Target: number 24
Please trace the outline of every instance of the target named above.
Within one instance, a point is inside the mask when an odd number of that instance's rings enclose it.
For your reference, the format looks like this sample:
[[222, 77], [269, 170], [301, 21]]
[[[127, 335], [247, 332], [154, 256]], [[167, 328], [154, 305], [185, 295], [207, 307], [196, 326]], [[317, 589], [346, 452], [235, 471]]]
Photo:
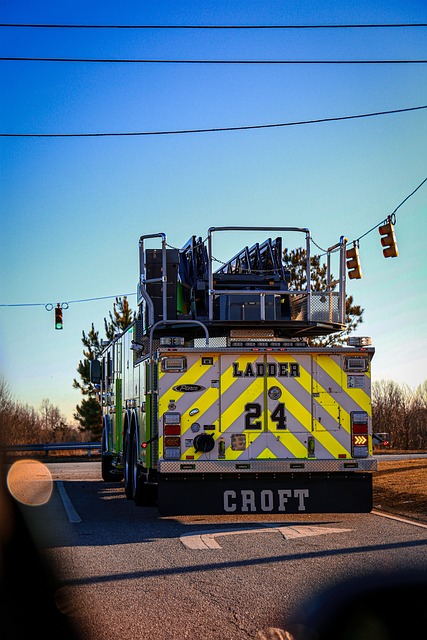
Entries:
[[[257, 403], [247, 403], [245, 406], [245, 429], [261, 429], [262, 425], [261, 421], [256, 419], [261, 418], [262, 410], [262, 406]], [[285, 403], [279, 403], [270, 415], [272, 421], [277, 423], [277, 429], [287, 429], [287, 420], [285, 410]]]

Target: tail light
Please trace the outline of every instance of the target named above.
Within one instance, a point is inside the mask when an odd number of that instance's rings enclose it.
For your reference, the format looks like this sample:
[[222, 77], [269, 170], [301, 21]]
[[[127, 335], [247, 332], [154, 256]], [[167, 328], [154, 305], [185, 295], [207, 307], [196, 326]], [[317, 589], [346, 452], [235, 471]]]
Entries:
[[369, 441], [368, 434], [368, 413], [360, 411], [358, 412], [351, 412], [351, 427], [352, 449], [352, 456], [355, 458], [368, 457], [368, 445]]
[[168, 412], [163, 415], [164, 435], [164, 439], [163, 443], [164, 447], [164, 459], [179, 459], [181, 455], [181, 414], [174, 412]]

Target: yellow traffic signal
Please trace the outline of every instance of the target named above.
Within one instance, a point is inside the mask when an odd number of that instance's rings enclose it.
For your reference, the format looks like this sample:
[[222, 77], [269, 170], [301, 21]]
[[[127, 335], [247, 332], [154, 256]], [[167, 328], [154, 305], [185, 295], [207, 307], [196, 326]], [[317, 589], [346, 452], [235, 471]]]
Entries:
[[63, 328], [63, 311], [61, 306], [59, 302], [54, 310], [55, 312], [55, 329], [60, 330], [64, 329]]
[[355, 243], [352, 248], [348, 249], [346, 252], [346, 263], [348, 271], [348, 275], [350, 279], [362, 279], [362, 273], [360, 261], [359, 256], [358, 248]]
[[379, 232], [381, 236], [381, 243], [384, 248], [383, 253], [384, 257], [398, 257], [398, 250], [395, 236], [394, 231], [394, 226], [389, 217], [386, 224], [379, 226]]

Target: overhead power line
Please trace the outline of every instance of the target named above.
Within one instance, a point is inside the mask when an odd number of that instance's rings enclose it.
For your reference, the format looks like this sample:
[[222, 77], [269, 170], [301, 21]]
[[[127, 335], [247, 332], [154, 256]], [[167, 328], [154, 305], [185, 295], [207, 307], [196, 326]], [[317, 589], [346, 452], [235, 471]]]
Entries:
[[114, 64], [182, 64], [201, 65], [205, 64], [212, 65], [366, 65], [409, 64], [423, 64], [427, 63], [427, 59], [392, 59], [374, 60], [370, 59], [364, 60], [356, 60], [352, 59], [344, 60], [281, 60], [277, 59], [273, 60], [223, 59], [123, 59], [101, 58], [74, 58], [52, 57], [23, 57], [10, 56], [6, 57], [0, 57], [0, 61], [27, 62], [68, 63], [91, 63]]
[[[58, 304], [65, 305], [67, 309], [69, 304], [82, 303], [102, 300], [116, 298], [126, 297], [136, 295], [136, 293], [129, 293], [125, 294], [120, 294], [98, 297], [81, 299], [73, 300], [66, 302], [60, 303]], [[52, 303], [43, 303], [27, 303], [5, 304], [0, 304], [0, 307], [27, 307], [42, 306], [46, 308], [46, 310], [50, 311], [56, 306]]]
[[336, 24], [314, 25], [297, 25], [293, 24], [289, 25], [104, 25], [94, 24], [90, 25], [86, 24], [29, 24], [7, 23], [0, 23], [0, 27], [9, 28], [31, 28], [88, 29], [127, 29], [178, 30], [182, 29], [231, 30], [244, 30], [257, 29], [264, 30], [320, 29], [361, 29], [394, 28], [420, 28], [427, 27], [427, 23], [365, 24]]
[[[68, 308], [69, 304], [90, 302], [107, 299], [126, 297], [136, 295], [136, 293], [128, 293], [126, 294], [120, 294], [98, 297], [73, 300], [61, 304], [64, 308]], [[23, 307], [44, 306], [49, 311], [53, 309], [54, 305], [51, 303], [18, 303], [16, 304], [0, 304], [0, 307]], [[393, 216], [398, 209], [422, 187], [427, 181], [426, 177], [394, 210], [391, 216]], [[368, 231], [351, 242], [354, 243], [358, 243], [360, 239], [364, 237], [380, 226], [385, 221], [382, 221], [377, 224]], [[323, 249], [311, 238], [312, 241], [315, 246], [325, 253], [327, 253], [327, 250]]]
[[[408, 196], [404, 198], [404, 199], [392, 212], [389, 217], [395, 216], [395, 214], [400, 207], [408, 200], [427, 182], [427, 178], [425, 178]], [[384, 224], [384, 220], [382, 220], [373, 227], [363, 234], [357, 238], [354, 242], [358, 243], [360, 239], [361, 239], [376, 229], [381, 225]]]
[[66, 137], [102, 137], [147, 136], [190, 134], [208, 133], [234, 131], [262, 129], [284, 127], [332, 122], [373, 117], [427, 109], [427, 104], [421, 106], [353, 115], [314, 119], [310, 120], [268, 124], [228, 127], [224, 127], [197, 129], [154, 131], [130, 132], [110, 132], [88, 133], [0, 133], [0, 137], [37, 137], [41, 138]]

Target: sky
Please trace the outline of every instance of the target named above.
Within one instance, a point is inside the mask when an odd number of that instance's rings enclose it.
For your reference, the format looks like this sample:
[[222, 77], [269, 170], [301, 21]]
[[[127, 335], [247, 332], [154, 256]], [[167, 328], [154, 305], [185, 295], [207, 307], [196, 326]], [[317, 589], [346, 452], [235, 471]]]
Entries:
[[[135, 136], [66, 137], [0, 137], [1, 172], [0, 177], [0, 371], [16, 400], [38, 408], [46, 398], [69, 418], [83, 396], [71, 386], [82, 351], [81, 336], [93, 323], [103, 336], [103, 323], [117, 295], [127, 294], [135, 309], [138, 274], [138, 239], [144, 234], [165, 232], [169, 245], [181, 248], [192, 234], [205, 238], [210, 226], [307, 226], [319, 247], [333, 246], [343, 234], [351, 241], [359, 238], [363, 279], [348, 281], [347, 291], [364, 310], [364, 321], [357, 334], [371, 336], [376, 352], [372, 367], [373, 380], [391, 380], [414, 389], [427, 379], [427, 313], [425, 245], [427, 237], [427, 182], [397, 210], [395, 229], [400, 257], [384, 259], [377, 228], [427, 177], [427, 109], [371, 117], [283, 127], [202, 133]], [[0, 134], [55, 134], [156, 132], [279, 124], [398, 110], [427, 105], [427, 64], [241, 64], [113, 63], [18, 61], [0, 59], [1, 87]], [[0, 27], [0, 57], [183, 60], [427, 60], [427, 28], [311, 29], [79, 29]], [[107, 1], [1, 0], [0, 24], [147, 25], [326, 25], [427, 23], [426, 0], [383, 1], [171, 0], [113, 2]], [[67, 302], [63, 331], [54, 330], [54, 314], [45, 307]], [[238, 244], [218, 248], [218, 258], [226, 260], [243, 248]]]

